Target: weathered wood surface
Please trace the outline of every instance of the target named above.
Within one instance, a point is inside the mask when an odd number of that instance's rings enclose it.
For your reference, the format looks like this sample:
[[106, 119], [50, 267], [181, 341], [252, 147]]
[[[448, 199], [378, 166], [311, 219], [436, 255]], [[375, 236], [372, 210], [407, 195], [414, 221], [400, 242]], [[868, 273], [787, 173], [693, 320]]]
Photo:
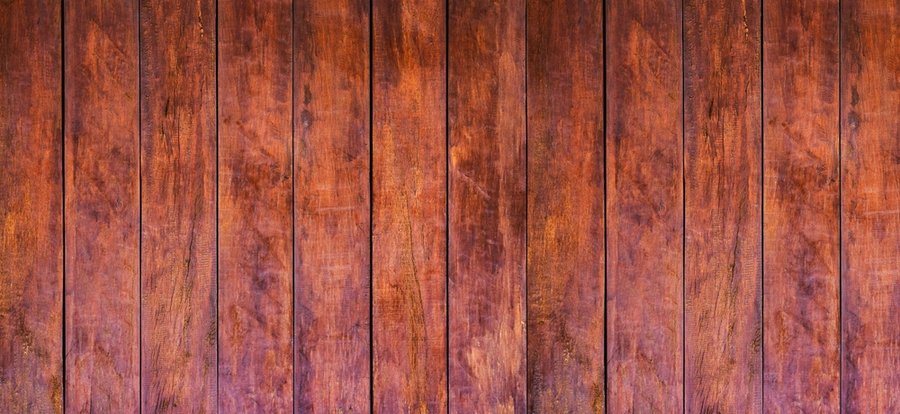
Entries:
[[295, 201], [295, 300], [294, 386], [296, 412], [365, 412], [369, 410], [370, 388], [370, 278], [369, 119], [369, 1], [342, 0], [330, 2], [295, 2], [294, 7], [295, 51], [294, 55]]
[[843, 339], [842, 403], [846, 413], [877, 413], [900, 412], [900, 282], [900, 81], [900, 2], [841, 0], [842, 41], [841, 120], [842, 136], [842, 323]]
[[689, 0], [684, 3], [685, 115], [685, 335], [685, 410], [691, 413], [724, 412], [760, 412], [762, 404], [762, 357], [761, 144], [761, 88], [760, 1]]
[[451, 410], [455, 412], [525, 412], [526, 369], [525, 358], [525, 110], [525, 2], [494, 2], [479, 0], [450, 0], [449, 5], [449, 183], [449, 283], [450, 321], [449, 378]]
[[66, 367], [65, 412], [140, 412], [140, 302], [139, 298], [140, 188], [138, 25], [138, 0], [111, 2], [97, 0], [64, 3], [65, 74], [64, 111], [65, 144], [65, 360]]
[[683, 206], [682, 77], [681, 4], [676, 2], [642, 0], [635, 2], [608, 2], [606, 19], [607, 71], [607, 223], [608, 229], [607, 322], [608, 405], [610, 412], [675, 412], [683, 409]]
[[292, 5], [290, 0], [223, 0], [218, 3], [218, 168], [219, 237], [218, 328], [219, 351], [218, 366], [218, 407], [223, 412], [285, 412], [293, 410], [292, 285], [293, 265], [292, 208]]
[[63, 383], [62, 350], [62, 199], [61, 82], [62, 78], [60, 2], [55, 0], [0, 2], [0, 161], [0, 267], [0, 406], [7, 412], [62, 413]]
[[447, 182], [446, 91], [446, 10], [444, 1], [376, 0], [373, 5], [373, 96], [372, 224], [373, 366], [373, 405], [377, 412], [442, 412], [447, 410], [446, 261]]
[[769, 412], [833, 412], [839, 409], [839, 256], [838, 83], [838, 1], [799, 2], [784, 0], [768, 0], [764, 2], [763, 44], [764, 210], [764, 411]]
[[140, 4], [141, 56], [141, 231], [141, 339], [141, 401], [144, 412], [214, 412], [216, 408], [217, 309], [216, 300], [216, 157], [215, 13], [213, 1], [184, 2], [179, 0], [145, 1]]

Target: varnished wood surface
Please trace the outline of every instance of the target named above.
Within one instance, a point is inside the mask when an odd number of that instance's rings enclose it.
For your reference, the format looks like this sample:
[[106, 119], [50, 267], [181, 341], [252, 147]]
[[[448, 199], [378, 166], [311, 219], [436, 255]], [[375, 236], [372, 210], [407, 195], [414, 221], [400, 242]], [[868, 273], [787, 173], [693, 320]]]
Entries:
[[842, 295], [841, 299], [842, 343], [841, 400], [846, 413], [900, 412], [900, 315], [900, 169], [900, 41], [900, 3], [887, 1], [841, 0], [842, 45], [841, 66], [841, 179]]
[[685, 238], [685, 327], [685, 407], [687, 412], [759, 412], [761, 408], [762, 383], [761, 174], [761, 26], [759, 1], [690, 0], [684, 3], [685, 113], [685, 216], [684, 220]]
[[839, 270], [839, 213], [838, 58], [839, 42], [837, 1], [798, 2], [787, 0], [764, 0], [763, 31], [764, 233], [764, 411], [769, 412], [836, 412], [839, 408], [840, 371]]
[[61, 12], [59, 0], [0, 2], [0, 139], [0, 281], [0, 405], [4, 411], [62, 413], [63, 384], [62, 331], [63, 230], [62, 225], [62, 91]]
[[216, 148], [215, 25], [214, 2], [210, 0], [186, 3], [177, 0], [155, 1], [143, 0], [140, 5], [141, 73], [141, 313], [141, 403], [143, 412], [215, 412], [217, 342], [216, 327]]
[[487, 2], [476, 0], [454, 0], [449, 2], [450, 24], [448, 33], [449, 63], [448, 117], [449, 123], [449, 294], [451, 310], [449, 317], [450, 398], [453, 412], [524, 412], [526, 399], [525, 364], [525, 64], [525, 2]]
[[892, 1], [687, 0], [683, 2], [554, 0], [259, 0], [0, 0], [0, 412], [80, 413], [493, 412], [814, 412], [889, 413], [900, 410], [898, 291], [900, 287], [900, 43], [900, 7]]
[[65, 34], [64, 70], [65, 224], [65, 411], [73, 413], [107, 412], [136, 413], [140, 411], [140, 328], [140, 194], [138, 0], [111, 2], [100, 0], [64, 3]]

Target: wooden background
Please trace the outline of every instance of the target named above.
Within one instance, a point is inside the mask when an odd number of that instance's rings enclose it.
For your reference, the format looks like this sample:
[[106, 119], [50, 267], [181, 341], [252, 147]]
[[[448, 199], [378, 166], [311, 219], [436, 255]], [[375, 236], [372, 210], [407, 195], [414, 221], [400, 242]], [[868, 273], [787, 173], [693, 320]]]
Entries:
[[12, 413], [363, 412], [858, 413], [900, 413], [900, 4], [895, 0], [516, 0], [0, 0], [0, 411]]

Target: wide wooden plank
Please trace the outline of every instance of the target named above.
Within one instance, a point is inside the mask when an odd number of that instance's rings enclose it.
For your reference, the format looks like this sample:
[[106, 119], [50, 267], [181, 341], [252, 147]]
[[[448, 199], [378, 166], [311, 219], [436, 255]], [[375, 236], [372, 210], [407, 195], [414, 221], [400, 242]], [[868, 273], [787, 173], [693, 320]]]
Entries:
[[525, 39], [525, 2], [496, 2], [481, 0], [450, 0], [449, 5], [449, 183], [449, 262], [450, 404], [454, 412], [525, 412], [525, 230]]
[[303, 1], [295, 3], [295, 84], [294, 88], [295, 136], [295, 218], [295, 301], [294, 384], [295, 406], [298, 412], [364, 412], [369, 410], [370, 386], [370, 353], [369, 176], [369, 0], [341, 0], [328, 2]]
[[760, 2], [756, 0], [741, 2], [718, 0], [689, 0], [684, 3], [685, 115], [685, 393], [686, 412], [760, 412], [762, 404], [761, 146], [761, 88]]
[[154, 1], [143, 0], [140, 7], [141, 53], [141, 161], [142, 203], [141, 284], [142, 408], [148, 412], [180, 411], [189, 412], [212, 412], [216, 410], [216, 201], [215, 13], [213, 0], [190, 2], [175, 0]]
[[219, 222], [218, 338], [219, 342], [218, 383], [219, 409], [224, 412], [287, 412], [293, 408], [292, 318], [292, 106], [292, 5], [290, 0], [223, 0], [218, 3], [218, 36]]
[[66, 410], [73, 412], [138, 412], [140, 384], [139, 255], [140, 202], [139, 195], [138, 8], [137, 0], [114, 2], [89, 0], [77, 2], [65, 2], [65, 226], [65, 298]]
[[788, 0], [765, 0], [763, 14], [764, 100], [763, 104], [764, 160], [764, 406], [765, 412], [837, 412], [839, 403], [839, 336], [838, 269], [839, 239], [838, 184], [838, 0], [803, 2]]
[[527, 84], [528, 139], [527, 172], [527, 383], [529, 412], [602, 412], [604, 407], [604, 241], [603, 18], [602, 2], [579, 0], [543, 0], [527, 2]]
[[877, 413], [900, 412], [900, 260], [900, 82], [900, 2], [843, 0], [841, 13], [842, 31], [841, 81], [842, 171], [842, 337], [843, 343], [842, 398], [844, 410], [849, 413]]
[[62, 412], [62, 171], [61, 120], [61, 29], [60, 2], [56, 0], [17, 0], [0, 3], [0, 139], [0, 310], [0, 406], [7, 412]]
[[683, 312], [682, 76], [681, 3], [656, 0], [641, 0], [636, 2], [609, 2], [607, 20], [607, 146], [608, 300], [608, 376], [609, 408], [611, 412], [677, 412], [683, 408]]
[[377, 412], [441, 412], [447, 409], [446, 264], [446, 91], [445, 2], [440, 0], [375, 0], [373, 7], [373, 107], [372, 211], [373, 357], [373, 405]]

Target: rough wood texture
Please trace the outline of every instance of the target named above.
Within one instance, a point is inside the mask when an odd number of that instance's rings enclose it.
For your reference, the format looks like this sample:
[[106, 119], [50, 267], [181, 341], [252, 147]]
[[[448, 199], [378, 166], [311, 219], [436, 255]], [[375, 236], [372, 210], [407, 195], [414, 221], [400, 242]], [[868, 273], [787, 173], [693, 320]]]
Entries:
[[764, 346], [765, 364], [764, 391], [766, 412], [837, 412], [839, 391], [838, 221], [838, 16], [837, 1], [798, 2], [787, 0], [765, 0], [764, 5], [764, 216]]
[[676, 2], [644, 0], [634, 3], [610, 2], [607, 6], [608, 83], [607, 184], [608, 260], [608, 353], [609, 409], [613, 412], [674, 412], [683, 410], [683, 390], [682, 342], [683, 328], [683, 279], [682, 120], [681, 5]]
[[140, 365], [139, 274], [139, 190], [138, 13], [138, 0], [114, 2], [90, 0], [65, 3], [65, 211], [66, 217], [65, 346], [67, 378], [65, 398], [66, 412], [139, 412]]
[[375, 0], [373, 14], [373, 188], [373, 307], [374, 407], [377, 412], [441, 412], [447, 409], [446, 278], [446, 188], [445, 67], [446, 57], [445, 2], [437, 0]]
[[176, 0], [153, 1], [145, 0], [141, 2], [141, 58], [142, 242], [141, 246], [142, 350], [142, 407], [145, 412], [212, 412], [216, 410], [216, 161], [215, 26], [214, 1], [185, 2]]
[[900, 114], [900, 3], [887, 1], [842, 0], [842, 106], [841, 110], [843, 179], [842, 183], [843, 347], [842, 391], [844, 411], [850, 413], [877, 413], [900, 412], [900, 319], [897, 312], [900, 308]]
[[62, 408], [62, 204], [61, 89], [61, 34], [60, 3], [56, 0], [17, 0], [0, 3], [0, 161], [0, 293], [0, 407], [7, 412], [25, 412], [60, 413]]
[[527, 352], [528, 412], [604, 411], [604, 248], [603, 59], [602, 4], [594, 1], [575, 0], [557, 1], [542, 0], [527, 2], [528, 158]]
[[222, 0], [218, 5], [219, 60], [218, 64], [219, 156], [219, 302], [218, 307], [219, 333], [218, 396], [220, 410], [224, 412], [287, 412], [293, 409], [292, 332], [292, 80], [292, 6], [290, 0]]
[[684, 5], [685, 115], [685, 387], [686, 411], [691, 413], [760, 412], [762, 404], [761, 170], [760, 2], [756, 0], [741, 2], [717, 0], [687, 0]]
[[450, 184], [449, 231], [450, 369], [450, 401], [453, 412], [525, 412], [525, 153], [524, 24], [525, 2], [496, 2], [481, 0], [450, 0], [449, 5], [449, 78]]
[[295, 407], [298, 412], [365, 412], [369, 410], [370, 386], [369, 308], [370, 304], [369, 223], [369, 2], [365, 0], [343, 0], [328, 2], [295, 2], [295, 88], [294, 92], [295, 162], [296, 265], [295, 270]]

